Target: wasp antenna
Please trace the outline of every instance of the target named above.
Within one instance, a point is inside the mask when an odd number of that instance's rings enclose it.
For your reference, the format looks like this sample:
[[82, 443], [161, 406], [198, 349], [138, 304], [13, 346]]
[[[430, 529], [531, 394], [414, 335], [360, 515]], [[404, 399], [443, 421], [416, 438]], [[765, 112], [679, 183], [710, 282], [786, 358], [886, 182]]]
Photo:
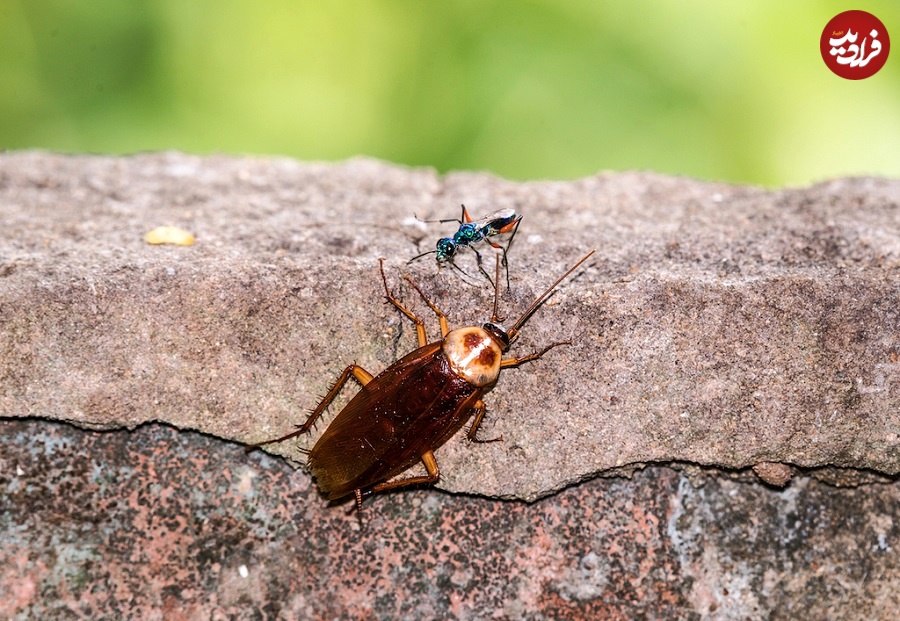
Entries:
[[423, 223], [439, 223], [456, 222], [462, 224], [464, 220], [458, 219], [446, 219], [430, 220], [420, 219], [414, 212], [414, 217], [419, 221]]
[[431, 251], [425, 252], [414, 257], [407, 261], [407, 265], [408, 264], [422, 257], [427, 255], [436, 253], [437, 251], [438, 250], [433, 250]]
[[520, 317], [508, 332], [511, 341], [516, 336], [520, 328], [535, 310], [549, 297], [559, 284], [593, 255], [597, 250], [591, 250], [573, 266], [554, 282], [544, 293], [540, 295]]

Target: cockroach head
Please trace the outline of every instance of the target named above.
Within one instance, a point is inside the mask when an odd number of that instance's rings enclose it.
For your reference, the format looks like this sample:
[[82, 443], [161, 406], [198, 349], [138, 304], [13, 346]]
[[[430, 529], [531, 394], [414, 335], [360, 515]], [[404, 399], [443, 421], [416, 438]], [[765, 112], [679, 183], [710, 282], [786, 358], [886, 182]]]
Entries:
[[503, 352], [507, 351], [510, 345], [511, 339], [505, 328], [500, 324], [492, 322], [489, 322], [482, 325], [482, 329], [490, 335], [497, 343]]

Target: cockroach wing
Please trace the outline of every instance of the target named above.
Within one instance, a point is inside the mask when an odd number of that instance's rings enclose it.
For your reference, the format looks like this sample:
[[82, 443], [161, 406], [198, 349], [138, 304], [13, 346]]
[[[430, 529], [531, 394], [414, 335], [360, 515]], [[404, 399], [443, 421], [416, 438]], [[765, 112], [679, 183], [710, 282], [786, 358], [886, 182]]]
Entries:
[[336, 499], [386, 480], [401, 472], [419, 460], [424, 453], [438, 447], [457, 431], [471, 414], [474, 405], [484, 392], [453, 373], [441, 349], [441, 341], [419, 348], [393, 364], [362, 388], [332, 422], [310, 452], [308, 464], [320, 490], [330, 499]]

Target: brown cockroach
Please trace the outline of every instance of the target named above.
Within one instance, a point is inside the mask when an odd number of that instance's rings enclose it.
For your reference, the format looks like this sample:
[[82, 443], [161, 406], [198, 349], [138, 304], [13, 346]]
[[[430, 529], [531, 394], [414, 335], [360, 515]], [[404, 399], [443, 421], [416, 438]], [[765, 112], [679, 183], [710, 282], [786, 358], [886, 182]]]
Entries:
[[[409, 276], [404, 276], [438, 317], [442, 339], [428, 344], [423, 321], [393, 296], [388, 286], [381, 258], [379, 265], [387, 300], [415, 323], [419, 347], [374, 376], [355, 363], [347, 366], [303, 424], [290, 434], [246, 447], [248, 451], [263, 445], [284, 441], [309, 431], [352, 374], [363, 387], [335, 418], [309, 452], [308, 464], [322, 494], [331, 501], [354, 493], [358, 509], [364, 497], [377, 492], [438, 482], [440, 474], [433, 452], [458, 431], [472, 415], [474, 420], [467, 434], [469, 440], [476, 441], [476, 433], [486, 411], [482, 396], [495, 383], [502, 368], [513, 367], [538, 359], [551, 349], [569, 342], [553, 343], [538, 352], [519, 357], [502, 358], [528, 318], [550, 295], [560, 283], [592, 255], [591, 251], [567, 271], [530, 305], [509, 330], [500, 325], [497, 313], [497, 287], [491, 321], [479, 327], [473, 326], [449, 330], [446, 315], [429, 300]], [[423, 463], [428, 475], [392, 479], [419, 461]]]

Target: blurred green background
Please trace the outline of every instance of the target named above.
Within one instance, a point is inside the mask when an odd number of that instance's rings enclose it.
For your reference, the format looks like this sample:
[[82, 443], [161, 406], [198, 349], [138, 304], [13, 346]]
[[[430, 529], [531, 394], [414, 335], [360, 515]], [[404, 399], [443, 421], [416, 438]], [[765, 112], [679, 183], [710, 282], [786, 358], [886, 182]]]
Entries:
[[893, 51], [882, 71], [868, 80], [848, 81], [831, 74], [820, 57], [819, 36], [830, 18], [846, 9], [861, 9], [876, 14], [900, 43], [900, 2], [755, 1], [467, 1], [381, 0], [336, 2], [207, 0], [0, 0], [0, 148], [115, 153], [168, 149], [205, 153], [285, 155], [307, 160], [335, 160], [363, 154], [401, 163], [449, 169], [484, 169], [513, 179], [572, 178], [606, 170], [644, 169], [703, 178], [777, 186], [804, 184], [843, 174], [900, 176], [900, 49]]

